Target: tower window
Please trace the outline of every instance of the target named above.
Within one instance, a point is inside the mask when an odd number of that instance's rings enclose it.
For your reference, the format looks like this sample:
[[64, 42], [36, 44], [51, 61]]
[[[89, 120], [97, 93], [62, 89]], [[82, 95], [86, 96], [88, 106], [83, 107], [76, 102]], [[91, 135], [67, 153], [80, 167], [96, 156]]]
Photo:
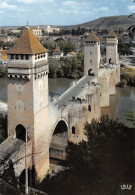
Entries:
[[21, 55], [21, 60], [25, 59], [24, 58], [24, 55]]
[[15, 55], [15, 59], [19, 60], [17, 59], [19, 59], [19, 55], [17, 55], [19, 54]]
[[92, 112], [91, 111], [91, 105], [88, 105], [88, 111]]
[[90, 50], [90, 55], [92, 55], [92, 52]]
[[90, 63], [92, 63], [92, 60], [90, 58]]
[[75, 134], [75, 127], [73, 125], [72, 130], [72, 134]]
[[14, 59], [14, 55], [12, 53], [11, 55], [11, 59]]
[[37, 55], [35, 55], [35, 61], [37, 59]]
[[25, 59], [28, 60], [29, 60], [29, 56], [27, 55], [25, 55]]

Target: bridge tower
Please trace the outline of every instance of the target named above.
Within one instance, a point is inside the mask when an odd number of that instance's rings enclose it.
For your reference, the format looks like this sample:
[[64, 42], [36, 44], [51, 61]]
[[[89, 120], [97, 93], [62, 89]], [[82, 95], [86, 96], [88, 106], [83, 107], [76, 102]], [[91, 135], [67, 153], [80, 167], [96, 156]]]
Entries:
[[107, 43], [106, 48], [106, 63], [110, 63], [114, 64], [112, 63], [117, 64], [118, 62], [118, 40], [117, 36], [113, 30], [112, 29], [108, 32], [110, 33], [108, 34], [106, 39]]
[[42, 179], [48, 169], [49, 165], [49, 159], [47, 158], [48, 154], [46, 148], [46, 142], [47, 136], [46, 127], [48, 112], [48, 55], [47, 51], [41, 44], [29, 28], [28, 26], [23, 32], [21, 36], [13, 47], [8, 52], [8, 60], [9, 58], [8, 67], [8, 135], [13, 139], [20, 139], [25, 142], [26, 132], [28, 135], [29, 139], [32, 144], [32, 153], [33, 151], [32, 160], [32, 167], [34, 164], [37, 174], [37, 179]]
[[84, 75], [96, 75], [98, 74], [98, 70], [100, 62], [100, 41], [98, 37], [96, 36], [94, 32], [91, 32], [88, 36], [85, 41], [84, 52]]

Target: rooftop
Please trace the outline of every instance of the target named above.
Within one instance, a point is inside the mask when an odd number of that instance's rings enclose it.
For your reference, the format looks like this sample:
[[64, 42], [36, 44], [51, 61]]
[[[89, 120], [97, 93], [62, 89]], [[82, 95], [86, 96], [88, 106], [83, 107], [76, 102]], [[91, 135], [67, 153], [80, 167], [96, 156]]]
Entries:
[[106, 36], [109, 38], [110, 37], [117, 37], [117, 36], [113, 29], [112, 29], [108, 32], [110, 33]]
[[40, 53], [47, 52], [47, 49], [43, 47], [39, 40], [37, 38], [29, 28], [26, 28], [23, 32], [21, 36], [13, 47], [9, 49], [8, 54], [28, 54], [32, 55]]
[[5, 50], [0, 50], [0, 58], [5, 61], [7, 60], [7, 52], [9, 51]]
[[91, 41], [100, 42], [100, 40], [93, 31], [87, 36], [87, 37], [85, 41]]

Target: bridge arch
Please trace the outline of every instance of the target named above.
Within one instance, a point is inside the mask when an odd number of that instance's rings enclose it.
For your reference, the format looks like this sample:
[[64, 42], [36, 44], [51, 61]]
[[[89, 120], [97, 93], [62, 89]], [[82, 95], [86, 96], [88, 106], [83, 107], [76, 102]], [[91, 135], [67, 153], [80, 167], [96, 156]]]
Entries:
[[90, 68], [88, 71], [88, 75], [90, 76], [94, 76], [94, 70]]
[[108, 59], [109, 57], [109, 64], [114, 63], [114, 56], [113, 55], [109, 55]]
[[50, 160], [55, 159], [60, 160], [64, 160], [66, 155], [66, 150], [65, 150], [68, 143], [69, 136], [67, 135], [69, 134], [68, 129], [68, 125], [67, 121], [63, 118], [60, 118], [55, 124], [54, 128], [52, 132], [51, 142], [50, 143], [49, 154]]
[[15, 130], [16, 138], [17, 138], [25, 142], [26, 140], [26, 128], [22, 125], [20, 124], [16, 126]]
[[[66, 128], [67, 126], [67, 132], [69, 130], [68, 125], [68, 123], [66, 119], [62, 117], [63, 118], [59, 118], [56, 122], [53, 129], [52, 134], [53, 135], [54, 134], [56, 129], [58, 125], [61, 125], [63, 124]], [[61, 123], [62, 123], [62, 124], [61, 124]]]

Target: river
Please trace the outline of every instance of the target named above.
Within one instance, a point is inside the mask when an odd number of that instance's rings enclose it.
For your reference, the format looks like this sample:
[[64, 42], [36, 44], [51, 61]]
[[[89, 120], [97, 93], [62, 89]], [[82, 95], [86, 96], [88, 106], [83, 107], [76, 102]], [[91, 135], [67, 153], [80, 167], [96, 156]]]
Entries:
[[[112, 117], [117, 118], [115, 117], [119, 118], [120, 121], [123, 122], [128, 125], [125, 114], [129, 111], [131, 111], [135, 112], [135, 88], [127, 86], [128, 87], [122, 88], [117, 88], [116, 91], [116, 95], [111, 95], [110, 98], [110, 106], [108, 107], [102, 108], [101, 111], [102, 114], [108, 114]], [[7, 82], [6, 78], [0, 78], [0, 132], [3, 130], [2, 129], [2, 128], [5, 129], [6, 127], [5, 123], [6, 121], [6, 116], [7, 104], [6, 106], [7, 98]], [[61, 78], [59, 79], [49, 79], [49, 87], [50, 95], [52, 96], [56, 94], [61, 94], [70, 86], [73, 81], [74, 80], [69, 79]], [[2, 120], [3, 122], [4, 120], [4, 126], [3, 124]], [[1, 138], [1, 132], [0, 136]]]

